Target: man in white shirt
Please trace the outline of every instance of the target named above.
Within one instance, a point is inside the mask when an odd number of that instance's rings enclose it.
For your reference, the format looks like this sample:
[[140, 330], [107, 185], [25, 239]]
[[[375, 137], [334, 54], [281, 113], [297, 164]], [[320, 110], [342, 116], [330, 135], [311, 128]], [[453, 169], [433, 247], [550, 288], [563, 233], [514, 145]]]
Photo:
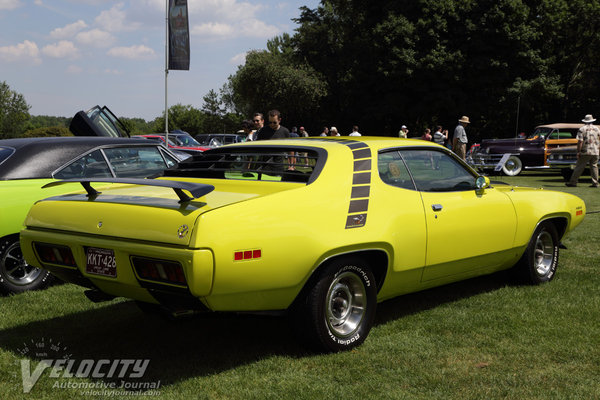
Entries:
[[349, 136], [362, 136], [358, 131], [358, 127], [359, 126], [355, 125], [354, 124], [352, 133], [349, 134]]

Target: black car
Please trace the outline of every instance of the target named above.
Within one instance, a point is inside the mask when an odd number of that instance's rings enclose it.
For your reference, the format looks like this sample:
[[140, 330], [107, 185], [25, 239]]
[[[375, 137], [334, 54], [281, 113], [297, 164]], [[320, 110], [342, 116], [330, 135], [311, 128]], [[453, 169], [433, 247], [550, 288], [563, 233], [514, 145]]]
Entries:
[[467, 162], [475, 168], [484, 169], [497, 169], [510, 176], [518, 175], [523, 169], [536, 168], [547, 168], [547, 157], [549, 150], [561, 146], [577, 144], [576, 133], [583, 123], [554, 123], [556, 124], [541, 125], [537, 126], [533, 133], [526, 137], [506, 139], [492, 139], [482, 140], [481, 144], [473, 146], [467, 158]]
[[2, 193], [0, 200], [0, 293], [11, 294], [46, 287], [51, 279], [47, 272], [29, 266], [22, 257], [19, 241], [19, 233], [28, 211], [32, 204], [41, 199], [82, 189], [79, 184], [74, 183], [56, 187], [42, 188], [45, 184], [64, 179], [109, 177], [130, 178], [144, 178], [160, 174], [166, 169], [177, 165], [180, 160], [159, 142], [138, 139], [117, 137], [45, 137], [43, 138], [21, 138], [0, 140], [0, 189]]

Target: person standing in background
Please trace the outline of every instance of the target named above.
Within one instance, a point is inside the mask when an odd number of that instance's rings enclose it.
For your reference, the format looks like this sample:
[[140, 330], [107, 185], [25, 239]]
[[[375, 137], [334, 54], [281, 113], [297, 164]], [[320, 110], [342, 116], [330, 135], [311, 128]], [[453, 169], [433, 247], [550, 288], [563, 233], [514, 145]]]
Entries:
[[458, 156], [464, 160], [466, 160], [466, 146], [468, 141], [466, 133], [465, 128], [470, 122], [468, 116], [462, 116], [458, 121], [459, 123], [456, 127], [454, 131], [453, 142], [453, 150]]
[[353, 129], [351, 133], [350, 132], [349, 136], [363, 136], [359, 133], [358, 129], [359, 130], [358, 126], [356, 125], [354, 125], [352, 129]]
[[589, 165], [592, 182], [591, 188], [598, 188], [599, 184], [598, 177], [598, 165], [600, 150], [600, 128], [592, 124], [595, 120], [590, 113], [581, 121], [585, 124], [580, 128], [577, 134], [577, 162], [571, 178], [565, 185], [569, 187], [576, 187], [579, 178], [585, 167]]

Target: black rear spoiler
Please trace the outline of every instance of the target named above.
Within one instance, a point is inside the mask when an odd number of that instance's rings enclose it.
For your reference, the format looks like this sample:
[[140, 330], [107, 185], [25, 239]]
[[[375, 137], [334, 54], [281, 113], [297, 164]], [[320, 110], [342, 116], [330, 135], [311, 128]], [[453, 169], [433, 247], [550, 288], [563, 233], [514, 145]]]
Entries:
[[[216, 188], [212, 185], [179, 181], [148, 179], [124, 178], [84, 178], [82, 179], [72, 179], [60, 180], [46, 184], [41, 188], [52, 187], [68, 183], [80, 183], [88, 193], [86, 197], [95, 197], [101, 193], [95, 190], [91, 185], [92, 182], [103, 183], [111, 183], [130, 184], [150, 186], [165, 187], [172, 188], [180, 199], [179, 203], [184, 203], [203, 196], [211, 192]], [[192, 197], [187, 195], [184, 190], [190, 193]]]

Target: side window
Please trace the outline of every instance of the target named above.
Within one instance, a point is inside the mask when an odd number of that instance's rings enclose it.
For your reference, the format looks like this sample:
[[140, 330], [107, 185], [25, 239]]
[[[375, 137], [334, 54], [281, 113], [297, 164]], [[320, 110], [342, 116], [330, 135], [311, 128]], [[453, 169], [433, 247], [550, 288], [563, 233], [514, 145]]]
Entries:
[[389, 151], [378, 154], [378, 169], [380, 178], [387, 184], [398, 187], [412, 190], [416, 190], [410, 175], [398, 151]]
[[100, 150], [96, 150], [81, 157], [54, 174], [54, 179], [69, 179], [82, 178], [105, 177], [112, 177], [112, 173]]
[[433, 191], [437, 192], [474, 190], [476, 177], [461, 164], [451, 156], [441, 151], [420, 149], [412, 150], [401, 150], [400, 153], [410, 171], [418, 190], [423, 191]]
[[105, 154], [109, 161], [117, 177], [134, 177], [143, 178], [163, 171], [167, 166], [158, 148], [156, 147], [131, 147], [129, 148], [122, 147], [118, 148], [110, 148], [104, 149]]

